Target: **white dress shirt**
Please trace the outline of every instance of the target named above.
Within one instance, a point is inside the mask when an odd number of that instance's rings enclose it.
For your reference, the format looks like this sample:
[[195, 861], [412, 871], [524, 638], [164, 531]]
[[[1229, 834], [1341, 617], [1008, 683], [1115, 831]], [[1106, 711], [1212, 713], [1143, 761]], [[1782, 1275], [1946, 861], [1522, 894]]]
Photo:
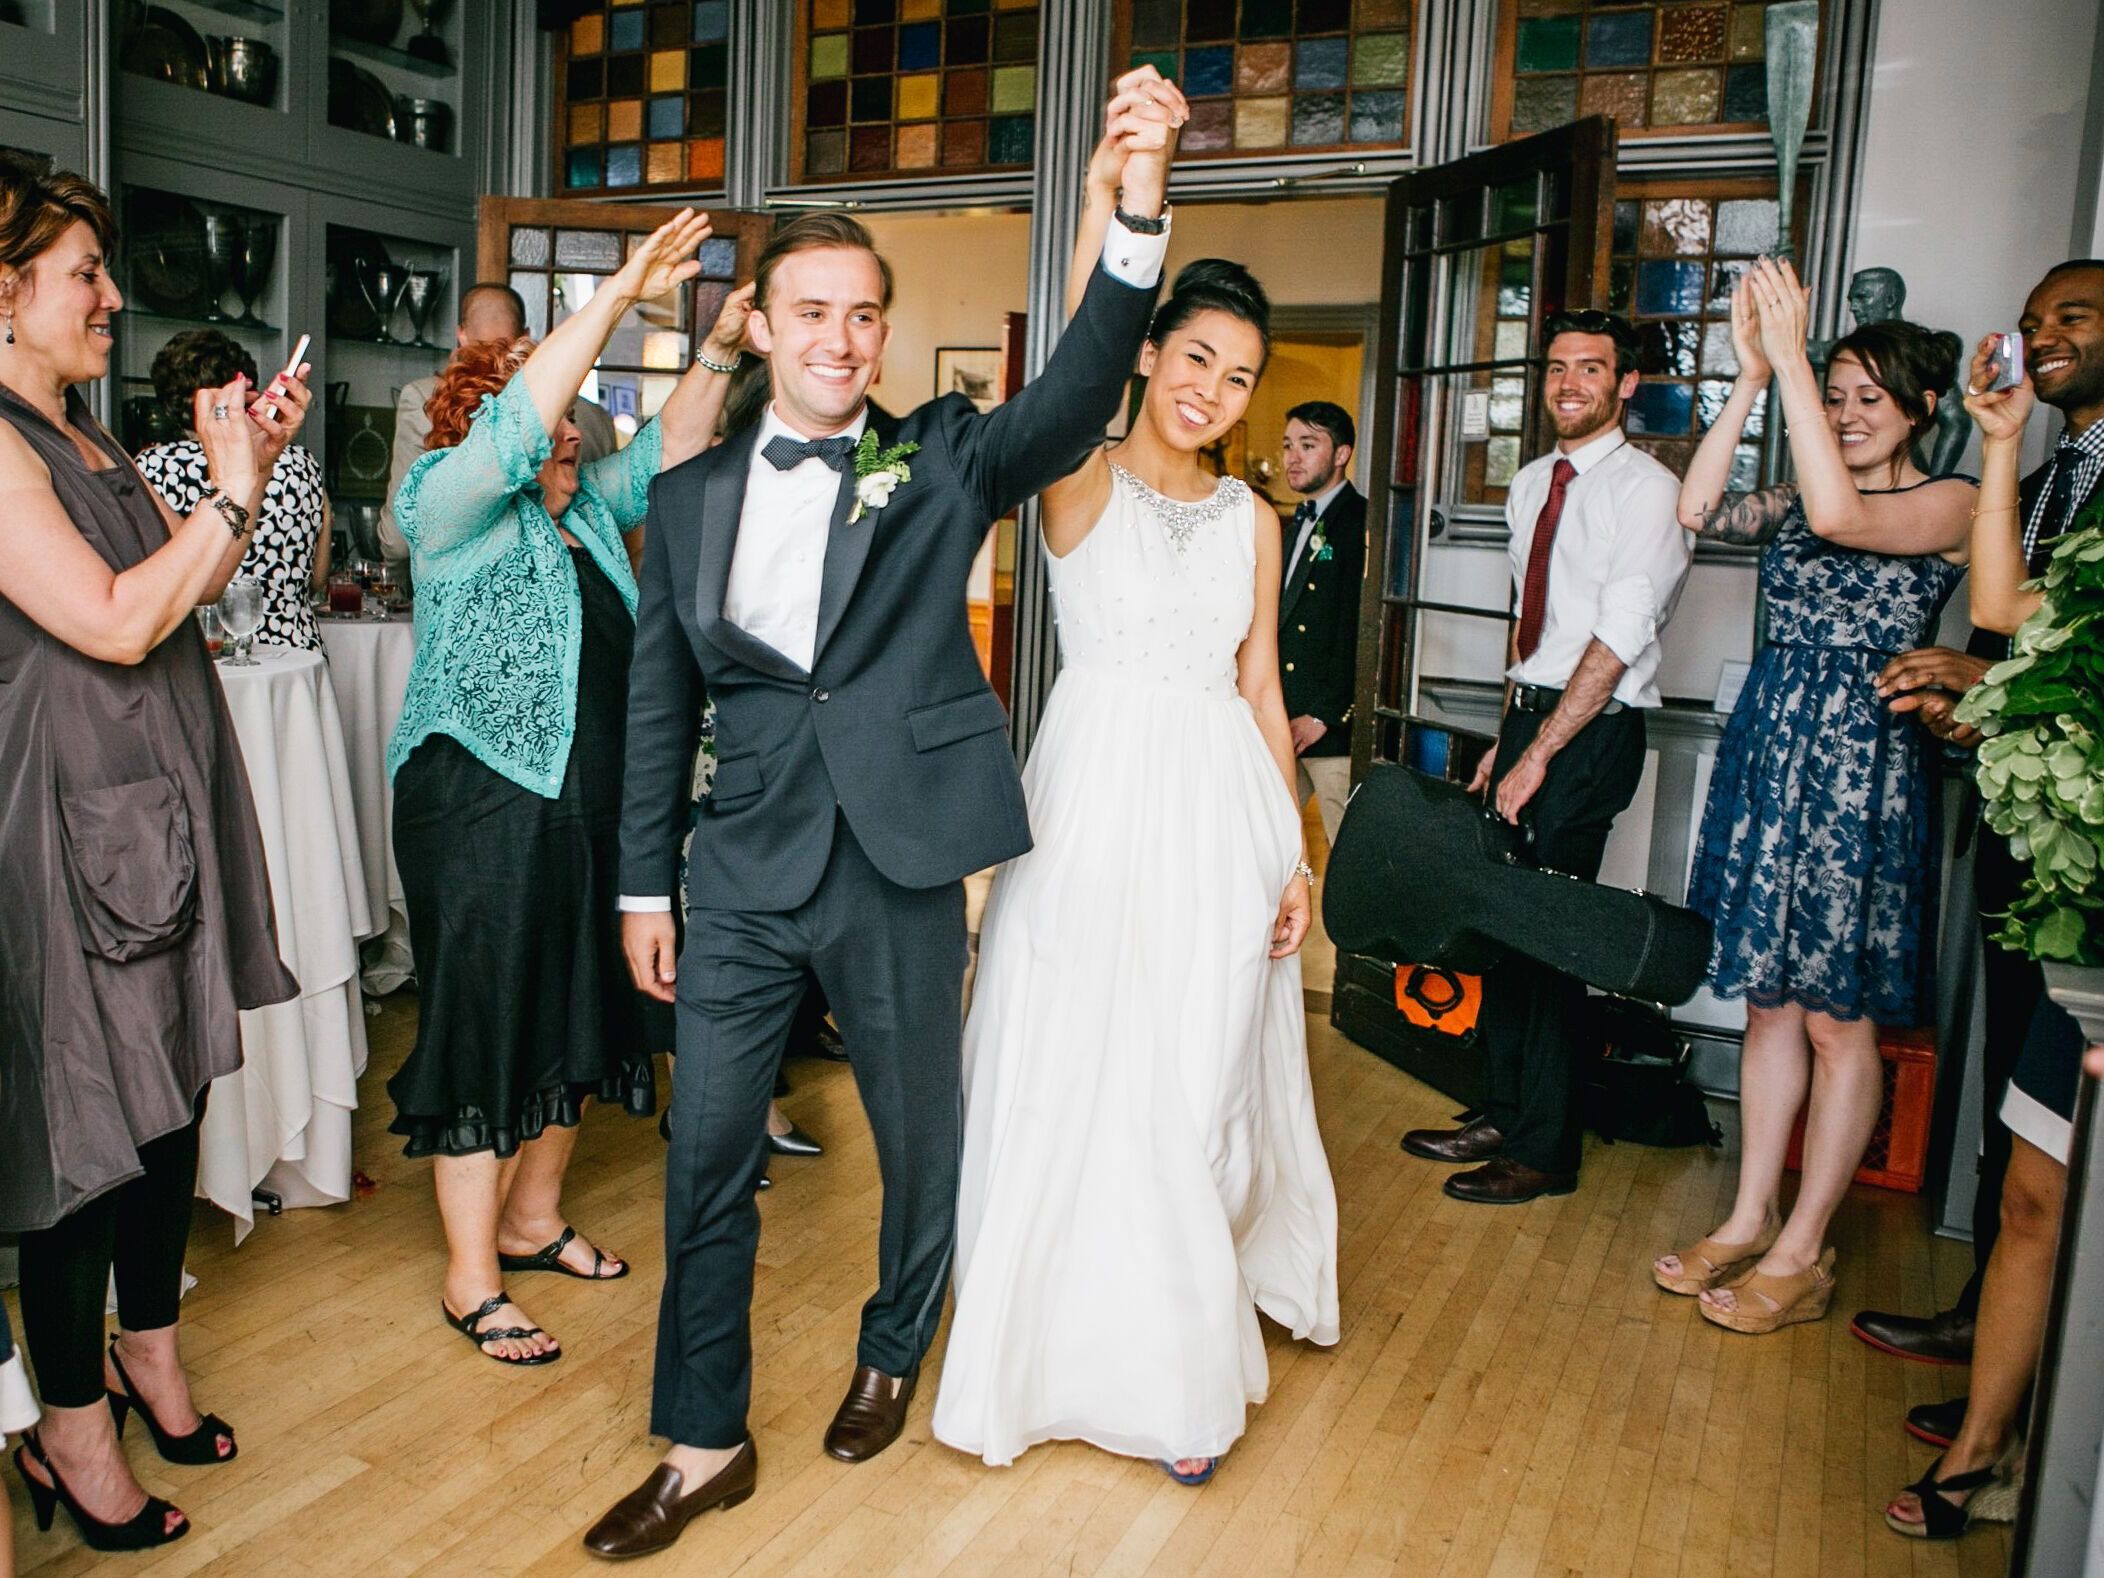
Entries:
[[1613, 697], [1627, 706], [1653, 708], [1661, 705], [1656, 676], [1661, 658], [1659, 634], [1670, 618], [1692, 560], [1692, 537], [1677, 523], [1678, 478], [1659, 461], [1632, 445], [1617, 427], [1566, 455], [1559, 446], [1525, 465], [1510, 484], [1506, 508], [1513, 583], [1523, 593], [1537, 519], [1546, 500], [1556, 460], [1567, 457], [1578, 472], [1568, 486], [1552, 552], [1543, 625], [1535, 653], [1507, 670], [1515, 683], [1559, 689], [1567, 685], [1591, 640], [1597, 638], [1627, 665]]
[[[723, 618], [778, 651], [808, 673], [813, 669], [823, 568], [840, 475], [813, 456], [783, 473], [764, 458], [768, 440], [782, 434], [803, 442], [804, 436], [784, 424], [771, 403], [753, 447], [746, 491], [724, 599]], [[1102, 257], [1104, 270], [1127, 285], [1151, 291], [1159, 282], [1170, 236], [1134, 233], [1114, 218], [1106, 235]], [[617, 906], [623, 911], [646, 912], [670, 910], [669, 895], [620, 895]], [[858, 441], [867, 423], [866, 407], [840, 434]]]
[[1314, 511], [1300, 526], [1286, 563], [1285, 581], [1290, 581], [1298, 568], [1300, 558], [1322, 517], [1349, 480], [1341, 477], [1327, 489], [1313, 498]]
[[[814, 661], [822, 577], [832, 514], [843, 475], [812, 455], [785, 472], [764, 457], [767, 444], [779, 435], [801, 443], [805, 436], [790, 427], [770, 403], [750, 454], [748, 479], [722, 610], [727, 622], [774, 649], [808, 673]], [[866, 407], [837, 435], [858, 443], [867, 424]], [[852, 469], [852, 454], [842, 464]]]

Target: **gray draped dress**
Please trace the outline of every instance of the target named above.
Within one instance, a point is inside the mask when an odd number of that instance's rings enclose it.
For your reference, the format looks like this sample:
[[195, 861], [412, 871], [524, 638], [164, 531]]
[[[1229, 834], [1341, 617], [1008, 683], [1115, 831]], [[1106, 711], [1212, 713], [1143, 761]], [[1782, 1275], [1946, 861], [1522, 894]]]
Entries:
[[[245, 768], [225, 701], [195, 621], [187, 620], [135, 667], [97, 661], [66, 644], [0, 597], [0, 1033], [0, 1232], [43, 1229], [99, 1194], [140, 1174], [139, 1145], [187, 1125], [204, 1086], [242, 1063], [237, 1010], [291, 999], [299, 987], [280, 959], [267, 876]], [[169, 539], [144, 479], [75, 393], [69, 394], [69, 418], [110, 456], [110, 467], [91, 470], [67, 436], [12, 392], [0, 386], [0, 415], [48, 466], [56, 494], [83, 538], [117, 572], [138, 564]]]

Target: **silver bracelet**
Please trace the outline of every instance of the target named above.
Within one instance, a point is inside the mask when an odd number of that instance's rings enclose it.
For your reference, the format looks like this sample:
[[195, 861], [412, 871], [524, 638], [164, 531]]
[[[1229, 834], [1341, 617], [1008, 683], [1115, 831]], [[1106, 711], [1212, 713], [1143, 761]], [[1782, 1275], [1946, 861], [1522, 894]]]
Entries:
[[1316, 878], [1314, 870], [1307, 860], [1304, 858], [1297, 861], [1294, 869], [1296, 874], [1307, 880], [1311, 887], [1315, 884]]
[[704, 348], [695, 355], [695, 363], [707, 371], [726, 376], [734, 374], [737, 370], [736, 364], [724, 364], [711, 359]]
[[250, 512], [221, 489], [217, 483], [209, 480], [202, 487], [198, 501], [200, 505], [210, 503], [223, 518], [232, 536], [238, 539], [249, 536]]

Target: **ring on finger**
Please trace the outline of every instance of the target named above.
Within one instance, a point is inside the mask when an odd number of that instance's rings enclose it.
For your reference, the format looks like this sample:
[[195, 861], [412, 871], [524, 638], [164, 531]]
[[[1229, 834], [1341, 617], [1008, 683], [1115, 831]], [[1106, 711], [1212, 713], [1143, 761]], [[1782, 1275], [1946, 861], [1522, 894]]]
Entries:
[[229, 414], [229, 406], [223, 403], [215, 403], [211, 409], [211, 413], [214, 420], [225, 421]]

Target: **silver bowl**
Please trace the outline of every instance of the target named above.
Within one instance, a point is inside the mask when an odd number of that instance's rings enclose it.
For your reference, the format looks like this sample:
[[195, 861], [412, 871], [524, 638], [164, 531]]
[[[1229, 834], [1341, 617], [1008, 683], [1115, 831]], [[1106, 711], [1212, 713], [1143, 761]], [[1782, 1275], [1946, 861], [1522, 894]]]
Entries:
[[442, 100], [405, 96], [396, 103], [398, 137], [403, 142], [440, 153], [449, 152], [453, 111], [450, 105]]
[[279, 58], [274, 48], [263, 40], [243, 37], [213, 36], [208, 41], [209, 57], [209, 80], [212, 91], [250, 104], [267, 105], [273, 100], [279, 69]]

